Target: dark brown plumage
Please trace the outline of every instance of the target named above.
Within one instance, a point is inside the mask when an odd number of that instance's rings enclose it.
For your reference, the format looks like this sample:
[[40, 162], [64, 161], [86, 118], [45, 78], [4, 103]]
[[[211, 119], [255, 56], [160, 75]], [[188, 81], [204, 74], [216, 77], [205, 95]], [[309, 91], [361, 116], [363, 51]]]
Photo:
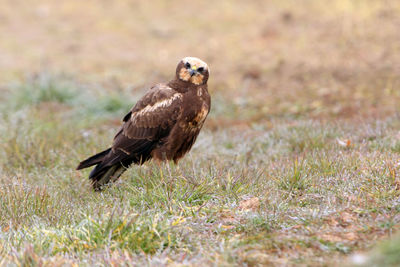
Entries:
[[161, 161], [172, 160], [176, 163], [190, 150], [196, 139], [210, 110], [211, 101], [207, 86], [209, 71], [207, 64], [199, 59], [192, 57], [186, 57], [180, 61], [177, 67], [175, 79], [165, 84], [159, 84], [154, 86], [143, 96], [123, 119], [123, 125], [114, 138], [113, 146], [81, 162], [77, 168], [81, 169], [96, 165], [89, 175], [95, 190], [100, 190], [103, 185], [114, 181], [133, 163], [140, 165], [152, 158]]

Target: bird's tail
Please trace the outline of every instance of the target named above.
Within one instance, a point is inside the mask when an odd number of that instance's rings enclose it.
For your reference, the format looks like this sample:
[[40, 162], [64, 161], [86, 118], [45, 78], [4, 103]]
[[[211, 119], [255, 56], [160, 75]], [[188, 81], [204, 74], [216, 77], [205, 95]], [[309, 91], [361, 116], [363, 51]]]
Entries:
[[106, 156], [108, 155], [111, 150], [111, 148], [108, 149], [103, 151], [93, 156], [92, 156], [85, 160], [79, 163], [77, 170], [83, 169], [101, 163], [105, 157]]
[[97, 165], [91, 172], [89, 176], [92, 182], [93, 189], [96, 191], [101, 191], [103, 186], [118, 179], [126, 169], [120, 162], [119, 162], [114, 165], [110, 166], [101, 166], [101, 164]]
[[117, 180], [125, 170], [126, 168], [119, 162], [112, 165], [107, 165], [107, 161], [106, 157], [110, 154], [111, 148], [108, 149], [88, 158], [80, 163], [77, 168], [77, 170], [87, 168], [91, 166], [96, 165], [96, 167], [90, 172], [89, 178], [92, 182], [93, 189], [96, 191], [100, 191], [104, 185], [108, 184], [109, 182], [113, 182]]

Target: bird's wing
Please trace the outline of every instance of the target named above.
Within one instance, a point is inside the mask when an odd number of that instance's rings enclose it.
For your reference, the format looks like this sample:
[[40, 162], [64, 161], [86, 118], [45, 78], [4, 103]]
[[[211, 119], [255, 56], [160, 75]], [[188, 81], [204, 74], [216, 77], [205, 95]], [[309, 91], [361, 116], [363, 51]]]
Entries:
[[143, 139], [154, 140], [162, 137], [164, 131], [169, 129], [176, 121], [181, 112], [182, 102], [182, 94], [177, 92], [166, 85], [160, 84], [152, 88], [147, 94], [143, 96], [131, 110], [123, 119], [124, 123], [122, 131], [122, 134], [131, 139]]
[[150, 89], [148, 93], [144, 95], [123, 119], [124, 123], [122, 127], [115, 137], [112, 147], [113, 156], [107, 160], [107, 165], [130, 158], [135, 158], [143, 156], [148, 156], [156, 143], [162, 138], [167, 136], [181, 113], [182, 95], [164, 84], [159, 84]]

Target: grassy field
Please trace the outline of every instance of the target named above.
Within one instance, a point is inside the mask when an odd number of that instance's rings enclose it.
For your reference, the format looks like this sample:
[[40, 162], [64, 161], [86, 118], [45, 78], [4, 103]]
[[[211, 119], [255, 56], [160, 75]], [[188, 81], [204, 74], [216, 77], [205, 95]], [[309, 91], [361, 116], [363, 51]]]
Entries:
[[[329, 266], [346, 265], [395, 266], [400, 263], [400, 130], [399, 106], [400, 100], [400, 22], [398, 1], [359, 0], [215, 1], [199, 1], [188, 4], [183, 1], [39, 1], [18, 1], [0, 0], [0, 115], [0, 266], [110, 266], [230, 266], [294, 265]], [[142, 166], [130, 168], [116, 184], [101, 193], [92, 192], [87, 176], [89, 171], [75, 171], [79, 161], [109, 146], [123, 116], [150, 85], [171, 79], [179, 59], [188, 55], [197, 56], [209, 63], [211, 70], [209, 86], [212, 97], [212, 111], [192, 151], [176, 166], [172, 163], [159, 166], [151, 162]]]

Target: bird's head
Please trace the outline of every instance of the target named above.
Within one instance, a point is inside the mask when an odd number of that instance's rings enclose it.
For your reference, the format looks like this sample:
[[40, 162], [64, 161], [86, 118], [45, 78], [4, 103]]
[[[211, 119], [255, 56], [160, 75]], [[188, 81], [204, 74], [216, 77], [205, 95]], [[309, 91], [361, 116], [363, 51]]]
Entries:
[[178, 79], [183, 81], [192, 83], [196, 85], [199, 85], [206, 84], [209, 76], [209, 69], [207, 64], [203, 61], [198, 58], [194, 57], [184, 57], [179, 63], [177, 67], [176, 74]]

